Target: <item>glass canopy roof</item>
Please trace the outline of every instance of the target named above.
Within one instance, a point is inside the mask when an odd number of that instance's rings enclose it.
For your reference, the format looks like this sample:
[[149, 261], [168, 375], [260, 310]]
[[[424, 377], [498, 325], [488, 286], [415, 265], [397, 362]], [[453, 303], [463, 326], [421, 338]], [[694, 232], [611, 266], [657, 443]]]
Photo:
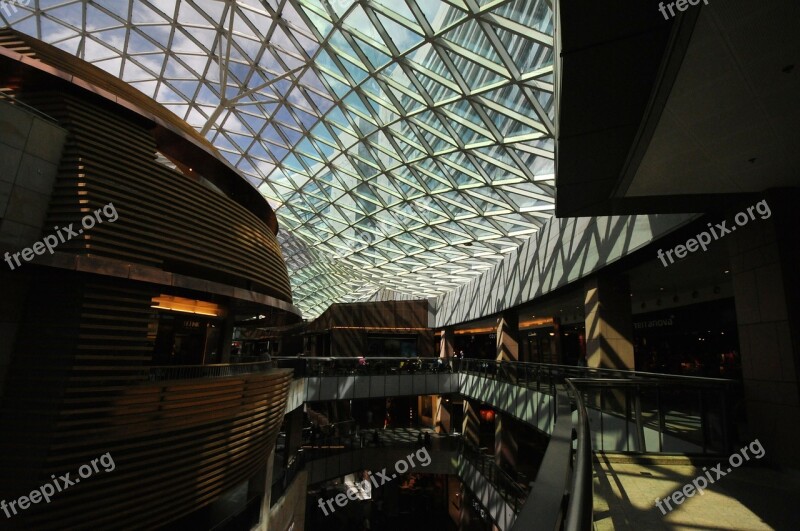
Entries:
[[553, 13], [547, 0], [224, 0], [30, 0], [27, 6], [7, 1], [0, 15], [4, 23], [89, 61], [151, 96], [199, 130], [275, 206], [282, 228], [280, 238], [290, 272], [296, 305], [311, 319], [332, 303], [362, 300], [382, 289], [416, 297], [436, 296], [474, 278], [522, 243], [552, 215], [554, 207]]

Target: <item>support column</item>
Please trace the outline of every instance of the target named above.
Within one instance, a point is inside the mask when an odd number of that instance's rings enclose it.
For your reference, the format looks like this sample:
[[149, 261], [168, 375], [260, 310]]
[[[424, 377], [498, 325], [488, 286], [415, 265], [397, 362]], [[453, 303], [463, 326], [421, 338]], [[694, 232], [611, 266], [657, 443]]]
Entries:
[[564, 361], [562, 351], [562, 339], [561, 318], [557, 316], [553, 318], [553, 325], [554, 333], [550, 345], [550, 355], [553, 364], [564, 364]]
[[234, 323], [235, 323], [233, 303], [229, 301], [229, 313], [224, 319], [220, 336], [220, 359], [210, 363], [230, 363], [231, 345], [233, 339]]
[[517, 467], [518, 444], [514, 432], [513, 421], [508, 415], [502, 414], [497, 414], [495, 418], [495, 463], [503, 469], [513, 469]]
[[[517, 361], [519, 357], [519, 326], [518, 313], [514, 311], [508, 311], [499, 315], [497, 320], [496, 341], [496, 361]], [[498, 413], [495, 418], [495, 463], [502, 468], [512, 468], [516, 466], [518, 444], [514, 435], [511, 420], [508, 416]], [[509, 371], [505, 375], [513, 379], [513, 374]]]
[[434, 414], [434, 424], [436, 433], [450, 434], [452, 430], [451, 413], [451, 408], [452, 406], [449, 398], [445, 398], [439, 395], [434, 402], [436, 410]]
[[519, 325], [518, 316], [516, 311], [504, 312], [498, 316], [496, 330], [496, 359], [499, 361], [517, 361], [519, 357], [519, 347], [518, 343], [519, 329]]
[[631, 313], [630, 289], [627, 277], [600, 274], [587, 281], [585, 285], [585, 318], [587, 363], [589, 367], [634, 370], [633, 328]]
[[[436, 410], [434, 414], [434, 424], [436, 432], [448, 434], [452, 431], [449, 399], [445, 403], [445, 398], [439, 394], [434, 402], [436, 406]], [[444, 359], [445, 364], [450, 363], [452, 368], [453, 359], [455, 354], [454, 337], [454, 327], [442, 328], [440, 339], [438, 356]]]
[[282, 465], [284, 469], [288, 468], [289, 461], [290, 457], [296, 454], [298, 449], [302, 446], [302, 432], [304, 416], [303, 407], [299, 407], [286, 415], [286, 435], [285, 446]]
[[439, 346], [439, 357], [445, 358], [452, 357], [454, 354], [455, 347], [454, 344], [454, 328], [450, 327], [444, 328], [441, 332], [441, 338]]
[[[754, 216], [743, 226], [734, 226], [737, 230], [725, 236], [729, 251], [736, 308], [745, 396], [748, 433], [739, 433], [740, 442], [748, 442], [757, 438], [766, 451], [766, 458], [785, 467], [800, 468], [800, 457], [795, 446], [800, 438], [800, 282], [800, 259], [797, 250], [800, 245], [800, 233], [796, 230], [800, 222], [800, 212], [797, 208], [800, 192], [796, 190], [768, 191], [765, 201], [755, 203]], [[735, 220], [736, 212], [726, 217]]]
[[268, 531], [269, 526], [271, 503], [271, 491], [273, 475], [273, 471], [275, 452], [275, 447], [273, 446], [266, 460], [265, 471], [263, 474], [258, 474], [263, 480], [263, 490], [264, 492], [262, 500], [260, 519], [258, 527], [258, 531]]
[[462, 436], [465, 441], [479, 448], [479, 437], [480, 421], [477, 408], [471, 404], [470, 400], [465, 398], [463, 402], [463, 412], [464, 412], [462, 424]]

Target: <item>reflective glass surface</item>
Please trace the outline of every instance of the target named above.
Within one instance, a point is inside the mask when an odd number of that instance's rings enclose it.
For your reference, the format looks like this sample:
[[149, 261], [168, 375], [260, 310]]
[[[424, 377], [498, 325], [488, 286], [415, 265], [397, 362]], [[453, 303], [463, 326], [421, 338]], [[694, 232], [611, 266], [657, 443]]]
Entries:
[[195, 127], [275, 206], [281, 225], [280, 239], [290, 272], [296, 304], [311, 319], [332, 303], [365, 300], [380, 290], [391, 290], [409, 297], [435, 296], [479, 275], [520, 244], [552, 215], [554, 207], [553, 119], [553, 13], [546, 0], [262, 0], [217, 1], [213, 0], [78, 0], [35, 0], [0, 13], [4, 23], [89, 61], [149, 95]]

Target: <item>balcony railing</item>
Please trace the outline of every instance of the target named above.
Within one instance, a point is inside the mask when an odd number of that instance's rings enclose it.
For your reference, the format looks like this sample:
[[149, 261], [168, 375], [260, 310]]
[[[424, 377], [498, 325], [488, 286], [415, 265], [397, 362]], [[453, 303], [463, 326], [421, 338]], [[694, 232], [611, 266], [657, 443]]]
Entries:
[[148, 377], [147, 381], [157, 381], [199, 379], [220, 378], [245, 375], [256, 373], [267, 372], [273, 368], [273, 363], [270, 361], [262, 361], [258, 362], [203, 365], [188, 365], [154, 366], [149, 368]]
[[[736, 439], [732, 405], [741, 391], [739, 382], [730, 380], [584, 367], [487, 360], [447, 358], [297, 358], [275, 358], [277, 367], [293, 368], [297, 378], [372, 376], [458, 374], [452, 392], [459, 392], [466, 378], [477, 377], [529, 389], [555, 397], [555, 418], [549, 444], [533, 489], [522, 506], [514, 529], [527, 529], [526, 525], [536, 521], [535, 529], [590, 530], [592, 523], [592, 451], [622, 451], [642, 453], [729, 453]], [[470, 458], [470, 450], [466, 448], [460, 452], [502, 491], [507, 502], [519, 509], [520, 485], [477, 452]], [[390, 388], [370, 385], [385, 391]]]
[[[567, 378], [577, 382], [587, 409], [596, 450], [674, 453], [724, 453], [731, 449], [735, 439], [734, 406], [741, 393], [740, 384], [732, 380], [583, 367], [472, 359], [408, 358], [297, 358], [274, 358], [276, 366], [295, 369], [295, 377], [328, 377], [418, 375], [455, 373], [474, 376], [523, 387], [553, 396], [557, 395], [557, 387], [566, 385]], [[387, 392], [388, 386], [370, 386], [369, 391]]]
[[459, 360], [453, 358], [447, 362], [438, 358], [375, 357], [367, 358], [341, 357], [273, 357], [277, 367], [294, 369], [296, 378], [307, 377], [340, 376], [360, 375], [369, 376], [409, 374], [437, 374], [449, 372], [456, 372]]
[[508, 504], [512, 507], [515, 513], [519, 512], [525, 500], [528, 495], [529, 489], [527, 485], [523, 485], [497, 465], [495, 461], [495, 457], [481, 452], [475, 447], [466, 442], [466, 440], [462, 439], [459, 448], [459, 452], [462, 457], [476, 468], [481, 474], [485, 478], [489, 481]]
[[31, 113], [36, 115], [45, 120], [52, 123], [57, 124], [58, 122], [55, 118], [21, 101], [4, 90], [0, 90], [0, 101], [17, 106]]

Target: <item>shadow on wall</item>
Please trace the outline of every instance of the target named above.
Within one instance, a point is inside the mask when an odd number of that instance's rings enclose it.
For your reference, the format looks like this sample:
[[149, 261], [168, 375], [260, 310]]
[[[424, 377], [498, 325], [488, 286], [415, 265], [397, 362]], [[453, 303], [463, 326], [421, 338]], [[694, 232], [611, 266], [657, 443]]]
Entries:
[[447, 326], [493, 314], [525, 303], [596, 271], [693, 220], [697, 216], [690, 214], [552, 219], [517, 250], [508, 254], [492, 269], [465, 285], [434, 300], [435, 328]]

